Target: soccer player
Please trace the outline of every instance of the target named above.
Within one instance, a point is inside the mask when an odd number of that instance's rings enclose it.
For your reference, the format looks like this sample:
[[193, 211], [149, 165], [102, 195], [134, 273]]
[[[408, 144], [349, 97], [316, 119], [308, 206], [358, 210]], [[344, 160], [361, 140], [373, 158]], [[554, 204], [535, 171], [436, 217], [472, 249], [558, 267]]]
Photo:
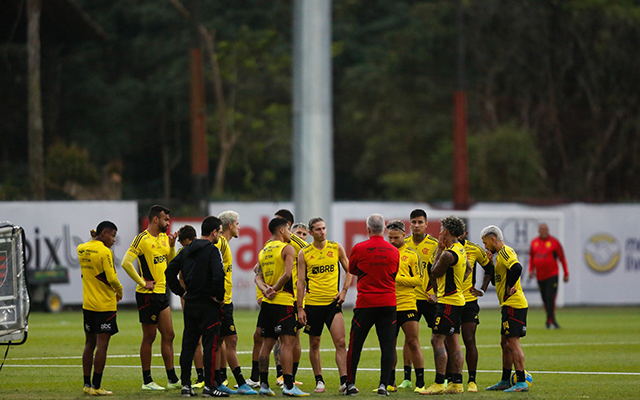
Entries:
[[[498, 383], [487, 388], [484, 390], [503, 390], [507, 392], [513, 392], [528, 391], [528, 385], [525, 380], [524, 354], [520, 345], [520, 337], [526, 336], [526, 320], [528, 308], [528, 304], [521, 287], [521, 281], [522, 266], [519, 262], [515, 251], [510, 247], [505, 245], [502, 232], [497, 226], [491, 225], [484, 228], [481, 232], [481, 237], [486, 249], [493, 254], [497, 254], [495, 264], [495, 278], [496, 292], [501, 306], [502, 316], [501, 339], [503, 369], [502, 378]], [[512, 365], [516, 369], [517, 383], [513, 386], [509, 385]]]
[[[112, 395], [112, 392], [102, 388], [101, 383], [106, 360], [108, 346], [111, 336], [118, 332], [117, 319], [117, 304], [123, 297], [123, 288], [118, 279], [113, 260], [113, 256], [110, 249], [116, 241], [117, 229], [116, 225], [109, 221], [102, 221], [95, 230], [95, 235], [93, 239], [78, 246], [77, 250], [81, 268], [83, 289], [83, 305], [85, 340], [85, 345], [82, 358], [84, 381], [83, 393], [91, 395]], [[93, 380], [90, 379], [93, 366]]]
[[[322, 374], [320, 351], [321, 335], [325, 324], [329, 330], [336, 350], [335, 358], [340, 378], [340, 393], [345, 392], [347, 377], [345, 334], [345, 328], [341, 305], [344, 301], [353, 276], [349, 273], [349, 265], [345, 250], [341, 244], [327, 240], [326, 227], [324, 220], [318, 216], [309, 221], [309, 233], [313, 238], [313, 242], [305, 247], [298, 255], [297, 307], [300, 324], [305, 326], [304, 330], [309, 336], [309, 355], [316, 382], [315, 393], [325, 392], [325, 383]], [[342, 289], [339, 288], [340, 274], [340, 264], [346, 273]]]
[[356, 373], [364, 343], [371, 327], [375, 324], [381, 351], [381, 371], [378, 389], [378, 395], [389, 395], [387, 385], [391, 383], [391, 372], [395, 354], [394, 341], [396, 330], [396, 304], [395, 279], [399, 266], [399, 254], [398, 249], [384, 240], [383, 235], [385, 227], [384, 218], [381, 214], [373, 214], [368, 217], [366, 222], [369, 239], [354, 246], [349, 261], [349, 272], [357, 277], [357, 298], [352, 320], [347, 360], [348, 383], [345, 395], [355, 395], [359, 392], [355, 385]]
[[565, 283], [569, 281], [569, 275], [567, 265], [562, 246], [558, 240], [550, 235], [548, 226], [545, 222], [539, 225], [539, 237], [534, 239], [531, 243], [530, 249], [529, 266], [529, 279], [537, 278], [539, 288], [546, 312], [546, 328], [560, 328], [555, 316], [555, 306], [558, 284], [558, 277], [559, 273], [558, 260], [562, 263], [564, 278]]
[[[460, 243], [464, 246], [468, 261], [472, 268], [472, 273], [467, 277], [463, 283], [463, 294], [465, 299], [465, 303], [461, 317], [461, 325], [462, 335], [466, 351], [465, 354], [469, 377], [467, 389], [468, 392], [477, 392], [476, 376], [478, 357], [478, 352], [475, 338], [477, 327], [479, 323], [479, 312], [478, 297], [482, 297], [487, 289], [493, 275], [494, 271], [493, 263], [482, 248], [466, 239], [468, 232], [466, 231], [459, 238]], [[480, 264], [484, 270], [484, 278], [480, 289], [475, 289], [476, 279], [476, 264]]]
[[281, 359], [284, 379], [283, 394], [295, 397], [309, 396], [294, 385], [293, 366], [293, 348], [295, 344], [298, 327], [294, 307], [294, 291], [292, 278], [295, 254], [293, 247], [289, 244], [291, 237], [287, 220], [276, 216], [269, 223], [269, 230], [272, 234], [271, 240], [267, 242], [259, 254], [259, 263], [256, 273], [255, 282], [262, 292], [263, 296], [259, 319], [263, 343], [260, 353], [260, 377], [261, 385], [259, 393], [263, 395], [274, 395], [273, 391], [269, 388], [268, 377], [269, 357], [272, 349], [279, 337], [281, 344]]
[[[140, 353], [143, 375], [143, 381], [142, 390], [165, 390], [165, 388], [155, 383], [152, 378], [151, 371], [152, 346], [158, 330], [161, 335], [161, 351], [168, 379], [167, 389], [182, 387], [174, 370], [173, 340], [175, 336], [172, 324], [172, 320], [166, 288], [165, 272], [167, 264], [174, 258], [176, 234], [170, 236], [166, 234], [169, 224], [170, 216], [170, 209], [160, 205], [153, 205], [150, 210], [148, 216], [149, 223], [147, 229], [135, 237], [122, 262], [122, 267], [127, 273], [138, 285], [136, 289], [136, 298], [143, 335]], [[137, 259], [140, 273], [136, 271], [132, 262]]]
[[[446, 393], [453, 394], [463, 394], [462, 375], [463, 358], [459, 337], [462, 310], [465, 303], [462, 288], [463, 282], [471, 272], [471, 268], [467, 261], [466, 253], [463, 245], [459, 243], [458, 237], [465, 232], [465, 224], [460, 218], [452, 216], [441, 219], [441, 229], [434, 263], [431, 273], [437, 280], [437, 301], [434, 324], [431, 341], [434, 352], [436, 374], [434, 383], [419, 393], [430, 395]], [[452, 371], [452, 382], [445, 388], [444, 382], [448, 359], [453, 358]]]
[[[229, 245], [230, 240], [239, 236], [239, 214], [231, 210], [221, 212], [218, 217], [221, 221], [222, 225], [222, 232], [219, 239], [215, 245], [219, 248], [222, 254], [225, 273], [225, 291], [224, 304], [222, 308], [221, 335], [225, 345], [220, 348], [221, 358], [228, 361], [238, 385], [237, 394], [253, 395], [258, 394], [246, 382], [242, 374], [238, 360], [236, 351], [237, 343], [237, 333], [234, 322], [233, 314], [232, 291], [233, 287], [232, 276], [232, 254]], [[237, 392], [222, 384], [216, 389], [233, 395]], [[221, 366], [219, 372], [223, 383], [226, 379], [226, 368]]]
[[[184, 328], [181, 355], [180, 354], [182, 397], [192, 397], [196, 396], [191, 386], [191, 364], [200, 340], [202, 338], [204, 358], [205, 384], [202, 395], [206, 397], [226, 397], [230, 395], [216, 389], [222, 382], [215, 380], [214, 368], [216, 361], [216, 354], [219, 343], [220, 321], [222, 314], [221, 306], [224, 302], [225, 289], [224, 284], [225, 274], [221, 254], [218, 248], [214, 246], [221, 234], [221, 222], [217, 217], [209, 216], [203, 220], [201, 227], [201, 238], [193, 241], [190, 245], [182, 250], [169, 264], [165, 272], [167, 283], [171, 291], [185, 300], [184, 309]], [[178, 276], [182, 272], [186, 289], [181, 286]]]
[[306, 241], [308, 234], [308, 229], [309, 229], [307, 225], [301, 222], [300, 222], [293, 224], [291, 228], [292, 233], [300, 238], [304, 241]]
[[[416, 368], [416, 393], [424, 388], [424, 360], [419, 341], [419, 317], [416, 304], [416, 296], [415, 287], [422, 286], [423, 282], [420, 267], [420, 257], [417, 252], [409, 247], [405, 242], [405, 224], [400, 220], [392, 220], [387, 225], [387, 231], [389, 242], [398, 249], [400, 257], [399, 269], [396, 278], [397, 322], [395, 345], [401, 327], [405, 335], [405, 341], [408, 345], [413, 357], [412, 361]], [[395, 380], [395, 368], [392, 372], [392, 376]], [[391, 390], [395, 389], [393, 381], [391, 383]], [[397, 362], [397, 355], [394, 361], [394, 369]]]
[[[426, 233], [426, 229], [428, 225], [427, 216], [426, 212], [421, 209], [415, 209], [410, 214], [410, 219], [412, 235], [404, 239], [408, 247], [413, 249], [420, 255], [420, 268], [423, 279], [423, 284], [415, 288], [416, 294], [416, 300], [418, 323], [423, 315], [429, 328], [433, 328], [436, 303], [436, 298], [434, 289], [430, 282], [428, 267], [437, 247], [437, 238]], [[402, 388], [409, 388], [412, 386], [411, 379], [411, 365], [412, 355], [411, 350], [405, 338], [405, 343], [403, 347], [404, 373], [404, 381], [397, 387]]]
[[[292, 278], [294, 294], [294, 303], [297, 299], [297, 291], [298, 255], [303, 247], [305, 247], [309, 244], [297, 236], [292, 234], [289, 244], [293, 246], [295, 254]], [[297, 304], [294, 304], [295, 308], [294, 312], [296, 313], [297, 329], [296, 339], [293, 351], [293, 370], [294, 382], [297, 387], [303, 384], [299, 382], [295, 379], [301, 357], [300, 334], [302, 327], [297, 319]], [[278, 385], [282, 386], [284, 384], [283, 375], [280, 357], [281, 350], [280, 347], [281, 344], [279, 340], [273, 349], [275, 362], [276, 362], [277, 377], [276, 381]], [[291, 232], [294, 222], [294, 216], [291, 211], [284, 209], [280, 209], [273, 215], [285, 219], [288, 223], [288, 228]]]

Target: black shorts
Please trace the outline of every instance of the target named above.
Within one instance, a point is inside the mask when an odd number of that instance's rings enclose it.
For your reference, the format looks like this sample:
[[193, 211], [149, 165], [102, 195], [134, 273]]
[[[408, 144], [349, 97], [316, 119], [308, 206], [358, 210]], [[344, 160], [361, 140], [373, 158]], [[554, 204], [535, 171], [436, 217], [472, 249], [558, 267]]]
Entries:
[[398, 310], [396, 313], [396, 318], [397, 322], [396, 327], [396, 337], [398, 336], [401, 326], [405, 323], [411, 321], [420, 321], [420, 316], [416, 310], [401, 310], [403, 311]]
[[459, 334], [460, 330], [462, 310], [464, 306], [455, 306], [441, 303], [437, 303], [436, 306], [435, 318], [433, 332], [435, 334], [440, 334], [448, 336], [455, 334]]
[[473, 300], [475, 301], [467, 302], [463, 308], [461, 318], [461, 324], [468, 323], [474, 323], [479, 324], [479, 310], [478, 300]]
[[435, 317], [436, 304], [429, 303], [427, 300], [416, 300], [418, 314], [418, 321], [423, 315], [427, 323], [428, 327], [433, 329], [434, 325]]
[[149, 324], [157, 324], [160, 312], [169, 306], [169, 299], [166, 293], [165, 294], [151, 293], [142, 293], [136, 292], [136, 300], [139, 312], [139, 319], [140, 323]]
[[336, 314], [342, 313], [341, 305], [336, 300], [328, 305], [316, 306], [318, 305], [308, 305], [304, 308], [307, 318], [307, 323], [304, 327], [304, 333], [308, 334], [311, 336], [321, 336], [325, 324], [329, 330]]
[[236, 328], [234, 322], [233, 313], [234, 307], [232, 303], [222, 305], [221, 309], [222, 313], [221, 325], [220, 336], [223, 337], [233, 335], [237, 335]]
[[84, 329], [87, 334], [108, 334], [113, 335], [119, 332], [117, 324], [117, 311], [110, 311], [104, 312], [92, 311], [83, 309], [84, 321]]
[[528, 308], [517, 309], [507, 306], [502, 306], [502, 320], [501, 335], [508, 337], [522, 337], [526, 336], [526, 321]]
[[295, 336], [297, 332], [297, 319], [294, 306], [289, 306], [274, 304], [263, 302], [261, 308], [258, 318], [262, 337], [273, 338], [277, 338], [281, 335], [290, 335]]

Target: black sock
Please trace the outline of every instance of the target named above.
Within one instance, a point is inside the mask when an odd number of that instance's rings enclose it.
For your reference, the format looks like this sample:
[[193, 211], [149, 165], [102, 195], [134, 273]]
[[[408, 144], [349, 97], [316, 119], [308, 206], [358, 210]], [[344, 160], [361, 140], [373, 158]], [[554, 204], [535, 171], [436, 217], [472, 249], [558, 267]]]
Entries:
[[259, 382], [260, 378], [259, 371], [259, 361], [252, 361], [251, 380], [255, 382]]
[[389, 385], [395, 385], [395, 381], [396, 371], [395, 369], [392, 369], [391, 374], [391, 382], [390, 380]]
[[95, 373], [94, 371], [92, 383], [94, 388], [99, 389], [101, 386], [101, 382], [103, 374], [104, 373]]
[[436, 373], [435, 382], [435, 383], [440, 384], [444, 384], [445, 376], [446, 375], [442, 374]]
[[143, 370], [143, 381], [145, 385], [151, 383], [153, 380], [151, 376], [151, 371], [149, 370]]
[[259, 372], [260, 382], [261, 382], [261, 386], [265, 388], [269, 388], [268, 379], [268, 372]]
[[452, 372], [448, 371], [446, 371], [445, 378], [448, 382], [452, 382], [453, 379]]
[[452, 375], [452, 382], [458, 384], [462, 384], [462, 378], [463, 380], [462, 374], [458, 374], [454, 373]]
[[222, 385], [223, 380], [221, 378], [221, 374], [220, 370], [215, 370], [214, 376], [214, 380], [216, 387]]
[[167, 369], [166, 371], [167, 377], [169, 382], [172, 383], [178, 382], [179, 379], [178, 378], [175, 372], [175, 368], [171, 368], [173, 369]]
[[283, 375], [283, 370], [281, 365], [276, 365], [277, 378], [278, 377], [284, 376]]
[[345, 384], [346, 386], [348, 376], [346, 375], [344, 375], [340, 377], [340, 381], [341, 385]]
[[299, 364], [299, 362], [294, 362], [293, 364], [292, 371], [292, 375], [295, 380], [295, 376], [296, 376]]
[[223, 383], [226, 379], [227, 381], [227, 368], [225, 367], [221, 368], [220, 367], [221, 380]]
[[204, 369], [202, 368], [196, 368], [197, 376], [197, 381], [202, 382], [204, 381]]
[[[517, 382], [525, 382], [525, 374], [524, 370], [520, 371], [516, 370]], [[95, 378], [95, 373], [94, 375], [94, 380]]]
[[294, 381], [293, 375], [291, 374], [285, 374], [283, 375], [284, 381], [284, 386], [288, 389], [290, 390], [293, 389]]
[[323, 376], [321, 374], [319, 375], [315, 375], [316, 384], [321, 381], [324, 382]]
[[511, 371], [513, 370], [509, 369], [503, 368], [502, 376], [502, 380], [505, 381], [510, 381], [510, 379]]
[[238, 385], [239, 386], [241, 386], [245, 384], [246, 382], [241, 371], [241, 367], [239, 366], [234, 369], [233, 370], [232, 372], [235, 378]]
[[469, 378], [468, 382], [475, 382], [476, 376], [476, 371], [468, 371], [469, 377]]
[[89, 375], [83, 375], [84, 381], [84, 386], [91, 386], [91, 376]]
[[424, 368], [416, 368], [415, 372], [416, 374], [416, 387], [418, 387], [420, 388], [425, 386], [424, 377]]
[[[407, 366], [404, 366], [404, 380], [408, 380], [411, 381], [411, 373], [412, 369], [411, 365]], [[417, 372], [417, 369], [416, 370]]]

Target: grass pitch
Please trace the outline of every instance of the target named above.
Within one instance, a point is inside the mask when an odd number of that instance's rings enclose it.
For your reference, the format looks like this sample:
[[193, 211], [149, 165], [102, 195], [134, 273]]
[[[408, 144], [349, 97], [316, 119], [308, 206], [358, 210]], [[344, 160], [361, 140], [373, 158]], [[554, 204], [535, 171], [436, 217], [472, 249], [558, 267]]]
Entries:
[[[526, 368], [533, 376], [534, 381], [530, 392], [509, 394], [498, 392], [483, 392], [483, 388], [498, 381], [501, 375], [501, 352], [499, 344], [500, 313], [498, 309], [485, 309], [481, 311], [477, 337], [479, 360], [477, 380], [481, 392], [458, 395], [465, 398], [498, 399], [515, 397], [533, 399], [640, 399], [640, 314], [637, 308], [567, 308], [559, 310], [558, 317], [562, 330], [548, 330], [544, 328], [544, 315], [542, 309], [530, 309], [528, 317], [528, 335], [522, 339]], [[4, 366], [0, 373], [0, 399], [59, 399], [82, 398], [82, 382], [81, 355], [84, 344], [81, 310], [56, 314], [34, 313], [30, 317], [29, 339], [25, 345], [11, 347]], [[179, 390], [163, 392], [142, 392], [140, 388], [142, 379], [139, 358], [141, 331], [135, 310], [123, 310], [118, 313], [119, 333], [111, 339], [103, 383], [104, 387], [114, 392], [114, 398], [180, 398]], [[371, 390], [378, 385], [380, 355], [375, 330], [371, 330], [357, 374], [358, 397], [378, 398]], [[257, 311], [235, 310], [235, 320], [239, 334], [238, 351], [245, 378], [250, 377], [252, 336], [255, 328]], [[339, 383], [330, 336], [325, 336], [322, 343], [323, 374], [327, 385], [327, 392], [310, 396], [327, 399], [340, 397], [337, 391]], [[308, 357], [308, 338], [301, 334], [303, 352], [297, 379], [305, 383], [300, 389], [313, 392], [314, 380]], [[429, 385], [434, 379], [433, 354], [429, 344], [430, 332], [422, 321], [420, 338], [425, 360], [425, 380]], [[155, 342], [152, 374], [155, 381], [162, 385], [167, 384], [159, 348], [159, 335]], [[173, 318], [176, 337], [174, 345], [177, 374], [182, 330], [181, 313], [175, 310]], [[399, 398], [420, 397], [412, 389], [400, 390], [390, 396]], [[351, 310], [344, 310], [347, 333], [350, 327]], [[271, 387], [280, 395], [275, 384], [275, 370], [270, 372]], [[398, 365], [396, 374], [397, 382], [402, 382], [402, 365]], [[236, 383], [229, 371], [230, 386]], [[1, 346], [0, 357], [4, 356], [5, 347]], [[467, 374], [465, 365], [464, 377], [466, 389]], [[401, 332], [398, 347], [402, 344], [403, 336]]]

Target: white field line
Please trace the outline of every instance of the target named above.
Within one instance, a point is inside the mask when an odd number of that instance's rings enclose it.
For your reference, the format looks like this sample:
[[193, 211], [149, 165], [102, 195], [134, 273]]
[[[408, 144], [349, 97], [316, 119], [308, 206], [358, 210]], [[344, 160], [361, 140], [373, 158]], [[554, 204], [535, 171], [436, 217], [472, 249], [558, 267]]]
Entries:
[[[596, 346], [619, 345], [636, 345], [640, 344], [640, 341], [630, 341], [626, 342], [582, 342], [560, 343], [521, 343], [521, 347], [556, 347], [579, 346]], [[23, 361], [46, 360], [80, 359], [82, 359], [82, 355], [76, 356], [39, 357], [17, 358], [7, 357], [6, 361]], [[119, 355], [113, 355], [109, 354], [108, 359], [117, 358], [139, 358], [139, 354]], [[477, 345], [478, 348], [499, 348], [500, 344], [491, 344], [489, 345]], [[324, 349], [320, 349], [320, 352], [335, 352], [335, 348], [326, 348]], [[242, 355], [252, 354], [252, 351], [237, 351], [237, 354]], [[379, 351], [379, 348], [363, 348], [362, 351]], [[432, 348], [429, 346], [423, 346], [422, 350], [428, 350]], [[402, 347], [395, 347], [398, 352], [403, 349]], [[302, 352], [308, 353], [309, 349], [302, 349]], [[161, 354], [153, 354], [154, 357], [161, 357]], [[176, 356], [180, 354], [177, 352]]]

